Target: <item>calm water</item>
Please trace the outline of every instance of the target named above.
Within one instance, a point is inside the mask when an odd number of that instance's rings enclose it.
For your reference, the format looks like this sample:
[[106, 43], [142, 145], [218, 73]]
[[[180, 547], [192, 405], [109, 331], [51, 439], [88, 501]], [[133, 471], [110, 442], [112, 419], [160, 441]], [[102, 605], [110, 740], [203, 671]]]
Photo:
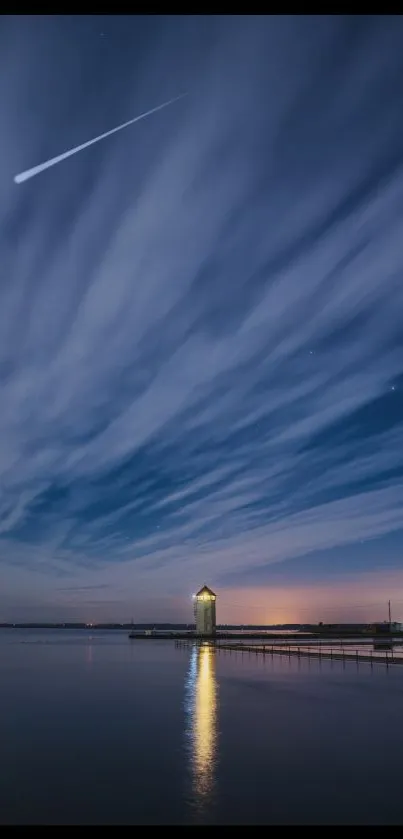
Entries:
[[207, 647], [178, 649], [172, 641], [129, 641], [126, 633], [44, 632], [0, 630], [0, 740], [1, 746], [0, 823], [107, 824], [251, 823], [282, 824], [402, 824], [401, 772], [403, 749], [403, 667], [370, 666], [304, 659], [216, 653]]

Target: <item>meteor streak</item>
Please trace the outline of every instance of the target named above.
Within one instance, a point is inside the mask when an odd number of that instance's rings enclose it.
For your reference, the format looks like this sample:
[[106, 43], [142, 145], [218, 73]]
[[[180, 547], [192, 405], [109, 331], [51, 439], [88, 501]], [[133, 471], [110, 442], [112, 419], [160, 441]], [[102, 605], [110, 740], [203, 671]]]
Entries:
[[19, 174], [14, 177], [14, 182], [18, 184], [27, 180], [73, 155], [107, 137], [151, 115], [177, 101], [188, 94], [184, 93], [147, 111], [132, 119], [92, 139], [80, 145]]

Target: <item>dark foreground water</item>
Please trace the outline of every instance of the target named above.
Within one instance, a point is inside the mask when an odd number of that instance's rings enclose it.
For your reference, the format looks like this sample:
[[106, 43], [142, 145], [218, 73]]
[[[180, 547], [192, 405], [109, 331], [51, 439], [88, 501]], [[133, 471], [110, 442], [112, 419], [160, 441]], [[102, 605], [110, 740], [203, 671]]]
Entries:
[[0, 630], [0, 824], [176, 824], [191, 823], [242, 824], [401, 824], [403, 820], [401, 781], [403, 746], [403, 667], [369, 666], [326, 661], [218, 653], [207, 648], [177, 648], [172, 641], [129, 641], [125, 633], [54, 631], [40, 632]]

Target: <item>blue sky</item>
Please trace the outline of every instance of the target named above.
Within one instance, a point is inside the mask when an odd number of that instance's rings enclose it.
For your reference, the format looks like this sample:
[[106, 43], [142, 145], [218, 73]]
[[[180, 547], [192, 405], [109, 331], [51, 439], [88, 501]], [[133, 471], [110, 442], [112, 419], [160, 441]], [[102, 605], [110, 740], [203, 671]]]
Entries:
[[[390, 596], [403, 614], [403, 382], [401, 217], [403, 209], [402, 17], [398, 16], [232, 16], [109, 16], [4, 16], [0, 24], [0, 254], [0, 620], [191, 620], [190, 593], [206, 581], [220, 594], [222, 621], [382, 619]], [[12, 182], [15, 175], [186, 91], [188, 97], [23, 184]]]

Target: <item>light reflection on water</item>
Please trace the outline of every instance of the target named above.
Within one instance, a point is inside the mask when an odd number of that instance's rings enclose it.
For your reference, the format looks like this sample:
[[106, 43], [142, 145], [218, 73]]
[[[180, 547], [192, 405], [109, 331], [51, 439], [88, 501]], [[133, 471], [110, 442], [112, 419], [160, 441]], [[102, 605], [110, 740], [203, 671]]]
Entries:
[[192, 788], [192, 804], [199, 816], [211, 810], [215, 790], [217, 765], [218, 735], [217, 717], [218, 709], [218, 697], [216, 673], [216, 650], [207, 644], [203, 644], [199, 646], [195, 645], [192, 650], [186, 684], [186, 735], [188, 739], [188, 747]]
[[[400, 775], [403, 735], [400, 716], [403, 703], [403, 667], [360, 667], [348, 660], [344, 667], [329, 660], [230, 652], [205, 645], [182, 644], [179, 648], [167, 641], [129, 641], [124, 633], [114, 632], [5, 630], [0, 633], [0, 735], [3, 771], [0, 784], [0, 824], [132, 825], [254, 825], [401, 824], [403, 815]], [[379, 767], [384, 765], [386, 754], [389, 772], [387, 785], [379, 781]]]

